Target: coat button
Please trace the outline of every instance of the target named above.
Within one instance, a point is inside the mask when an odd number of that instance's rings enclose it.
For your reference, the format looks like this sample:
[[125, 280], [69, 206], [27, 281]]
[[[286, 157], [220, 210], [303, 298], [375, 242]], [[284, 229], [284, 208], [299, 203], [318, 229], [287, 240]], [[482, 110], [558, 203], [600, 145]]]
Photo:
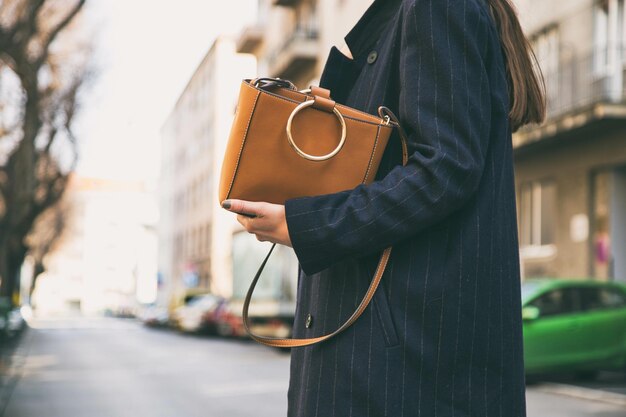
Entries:
[[377, 52], [375, 51], [371, 51], [368, 56], [367, 58], [367, 62], [370, 64], [372, 64], [376, 61], [377, 57]]
[[305, 326], [307, 329], [311, 327], [313, 319], [313, 318], [311, 314], [307, 314], [306, 320], [305, 322]]

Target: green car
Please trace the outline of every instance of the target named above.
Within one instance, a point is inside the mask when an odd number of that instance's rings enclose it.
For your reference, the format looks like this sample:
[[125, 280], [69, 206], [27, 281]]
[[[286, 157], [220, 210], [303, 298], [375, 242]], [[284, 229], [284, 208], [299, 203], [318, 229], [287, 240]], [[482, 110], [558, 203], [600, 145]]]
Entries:
[[583, 377], [592, 377], [600, 370], [626, 370], [626, 285], [611, 281], [538, 278], [525, 280], [522, 284], [522, 307], [525, 369], [527, 375], [552, 372], [572, 372]]

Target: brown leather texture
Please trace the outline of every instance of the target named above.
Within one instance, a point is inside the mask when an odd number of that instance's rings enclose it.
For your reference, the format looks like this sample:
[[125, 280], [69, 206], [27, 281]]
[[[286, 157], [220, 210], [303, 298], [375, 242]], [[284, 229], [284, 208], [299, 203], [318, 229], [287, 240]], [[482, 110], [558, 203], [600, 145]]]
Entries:
[[250, 329], [249, 314], [249, 308], [254, 290], [267, 261], [273, 250], [276, 244], [274, 243], [256, 274], [250, 286], [245, 299], [243, 307], [243, 321], [245, 329], [252, 339], [267, 346], [284, 348], [299, 347], [311, 345], [319, 343], [329, 339], [339, 334], [349, 327], [359, 318], [371, 301], [379, 285], [391, 254], [392, 247], [388, 247], [383, 251], [374, 275], [366, 293], [352, 315], [338, 328], [334, 331], [320, 336], [309, 338], [282, 338], [270, 337], [256, 334]]
[[[384, 123], [383, 119], [334, 102], [330, 97], [328, 90], [317, 87], [311, 90], [319, 94], [305, 93], [282, 87], [259, 88], [251, 85], [250, 80], [244, 80], [241, 85], [239, 99], [223, 161], [219, 186], [219, 202], [229, 198], [284, 204], [287, 199], [303, 196], [312, 196], [351, 189], [361, 183], [369, 183], [373, 181], [393, 127]], [[295, 115], [292, 124], [292, 135], [298, 147], [307, 154], [318, 156], [328, 154], [336, 148], [341, 138], [341, 125], [333, 110], [335, 106], [343, 116], [346, 124], [346, 140], [340, 151], [332, 158], [322, 161], [308, 160], [299, 155], [289, 143], [286, 131], [287, 121], [297, 105], [308, 100], [315, 100], [315, 104], [302, 110]]]
[[[388, 108], [380, 106], [380, 118], [337, 103], [331, 99], [329, 90], [314, 86], [310, 88], [310, 94], [297, 91], [290, 81], [264, 78], [276, 82], [286, 82], [290, 87], [271, 86], [266, 89], [257, 87], [256, 80], [243, 80], [238, 104], [222, 166], [219, 193], [220, 202], [228, 198], [271, 202], [283, 205], [288, 198], [326, 194], [353, 188], [362, 183], [372, 183], [393, 128], [398, 128], [401, 140], [403, 165], [408, 162], [407, 138], [397, 118]], [[275, 347], [296, 347], [316, 344], [335, 336], [351, 326], [365, 310], [378, 287], [391, 254], [392, 247], [386, 248], [383, 252], [367, 292], [352, 315], [335, 331], [313, 338], [295, 339], [270, 337], [254, 334], [250, 328], [248, 312], [254, 290], [262, 272], [276, 244], [274, 243], [258, 270], [248, 290], [243, 307], [243, 322], [247, 332], [256, 342]], [[324, 161], [312, 161], [298, 154], [289, 142], [286, 130], [288, 120], [298, 105], [312, 99], [313, 104], [297, 113], [292, 121], [292, 134], [303, 152], [312, 155], [326, 155], [335, 149], [341, 137], [341, 125], [333, 110], [338, 109], [346, 123], [346, 137], [344, 145], [338, 153]]]

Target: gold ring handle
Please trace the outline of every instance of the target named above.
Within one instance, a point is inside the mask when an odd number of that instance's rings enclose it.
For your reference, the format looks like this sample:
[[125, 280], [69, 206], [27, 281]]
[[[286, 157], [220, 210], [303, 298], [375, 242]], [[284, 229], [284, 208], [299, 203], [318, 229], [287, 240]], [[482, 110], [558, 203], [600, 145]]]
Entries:
[[298, 105], [292, 112], [287, 123], [286, 130], [289, 142], [293, 149], [301, 156], [306, 159], [314, 161], [323, 161], [331, 158], [337, 154], [340, 151], [344, 144], [346, 139], [346, 124], [343, 116], [336, 107], [333, 108], [333, 112], [339, 120], [342, 128], [341, 139], [338, 145], [333, 151], [326, 155], [317, 156], [308, 154], [301, 150], [295, 143], [291, 132], [293, 119], [299, 111], [314, 104], [314, 100], [307, 100]]

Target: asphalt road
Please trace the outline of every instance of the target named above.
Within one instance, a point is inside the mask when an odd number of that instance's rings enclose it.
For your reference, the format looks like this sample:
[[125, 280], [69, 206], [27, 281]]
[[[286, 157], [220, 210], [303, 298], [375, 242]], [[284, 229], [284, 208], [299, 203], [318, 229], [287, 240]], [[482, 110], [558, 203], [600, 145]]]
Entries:
[[[201, 417], [214, 416], [277, 417], [286, 415], [286, 396], [288, 380], [289, 355], [251, 342], [182, 335], [171, 331], [148, 329], [133, 321], [110, 319], [66, 319], [34, 322], [34, 327], [27, 332], [18, 351], [19, 377], [1, 417]], [[620, 402], [599, 401], [587, 392], [568, 392], [565, 385], [539, 385], [529, 386], [527, 393], [528, 417], [625, 417], [626, 409]]]
[[289, 355], [253, 343], [187, 336], [164, 330], [148, 329], [132, 321], [108, 319], [39, 322], [25, 336], [22, 342], [26, 347], [22, 375], [14, 390], [3, 417], [136, 417], [279, 416], [285, 414]]

